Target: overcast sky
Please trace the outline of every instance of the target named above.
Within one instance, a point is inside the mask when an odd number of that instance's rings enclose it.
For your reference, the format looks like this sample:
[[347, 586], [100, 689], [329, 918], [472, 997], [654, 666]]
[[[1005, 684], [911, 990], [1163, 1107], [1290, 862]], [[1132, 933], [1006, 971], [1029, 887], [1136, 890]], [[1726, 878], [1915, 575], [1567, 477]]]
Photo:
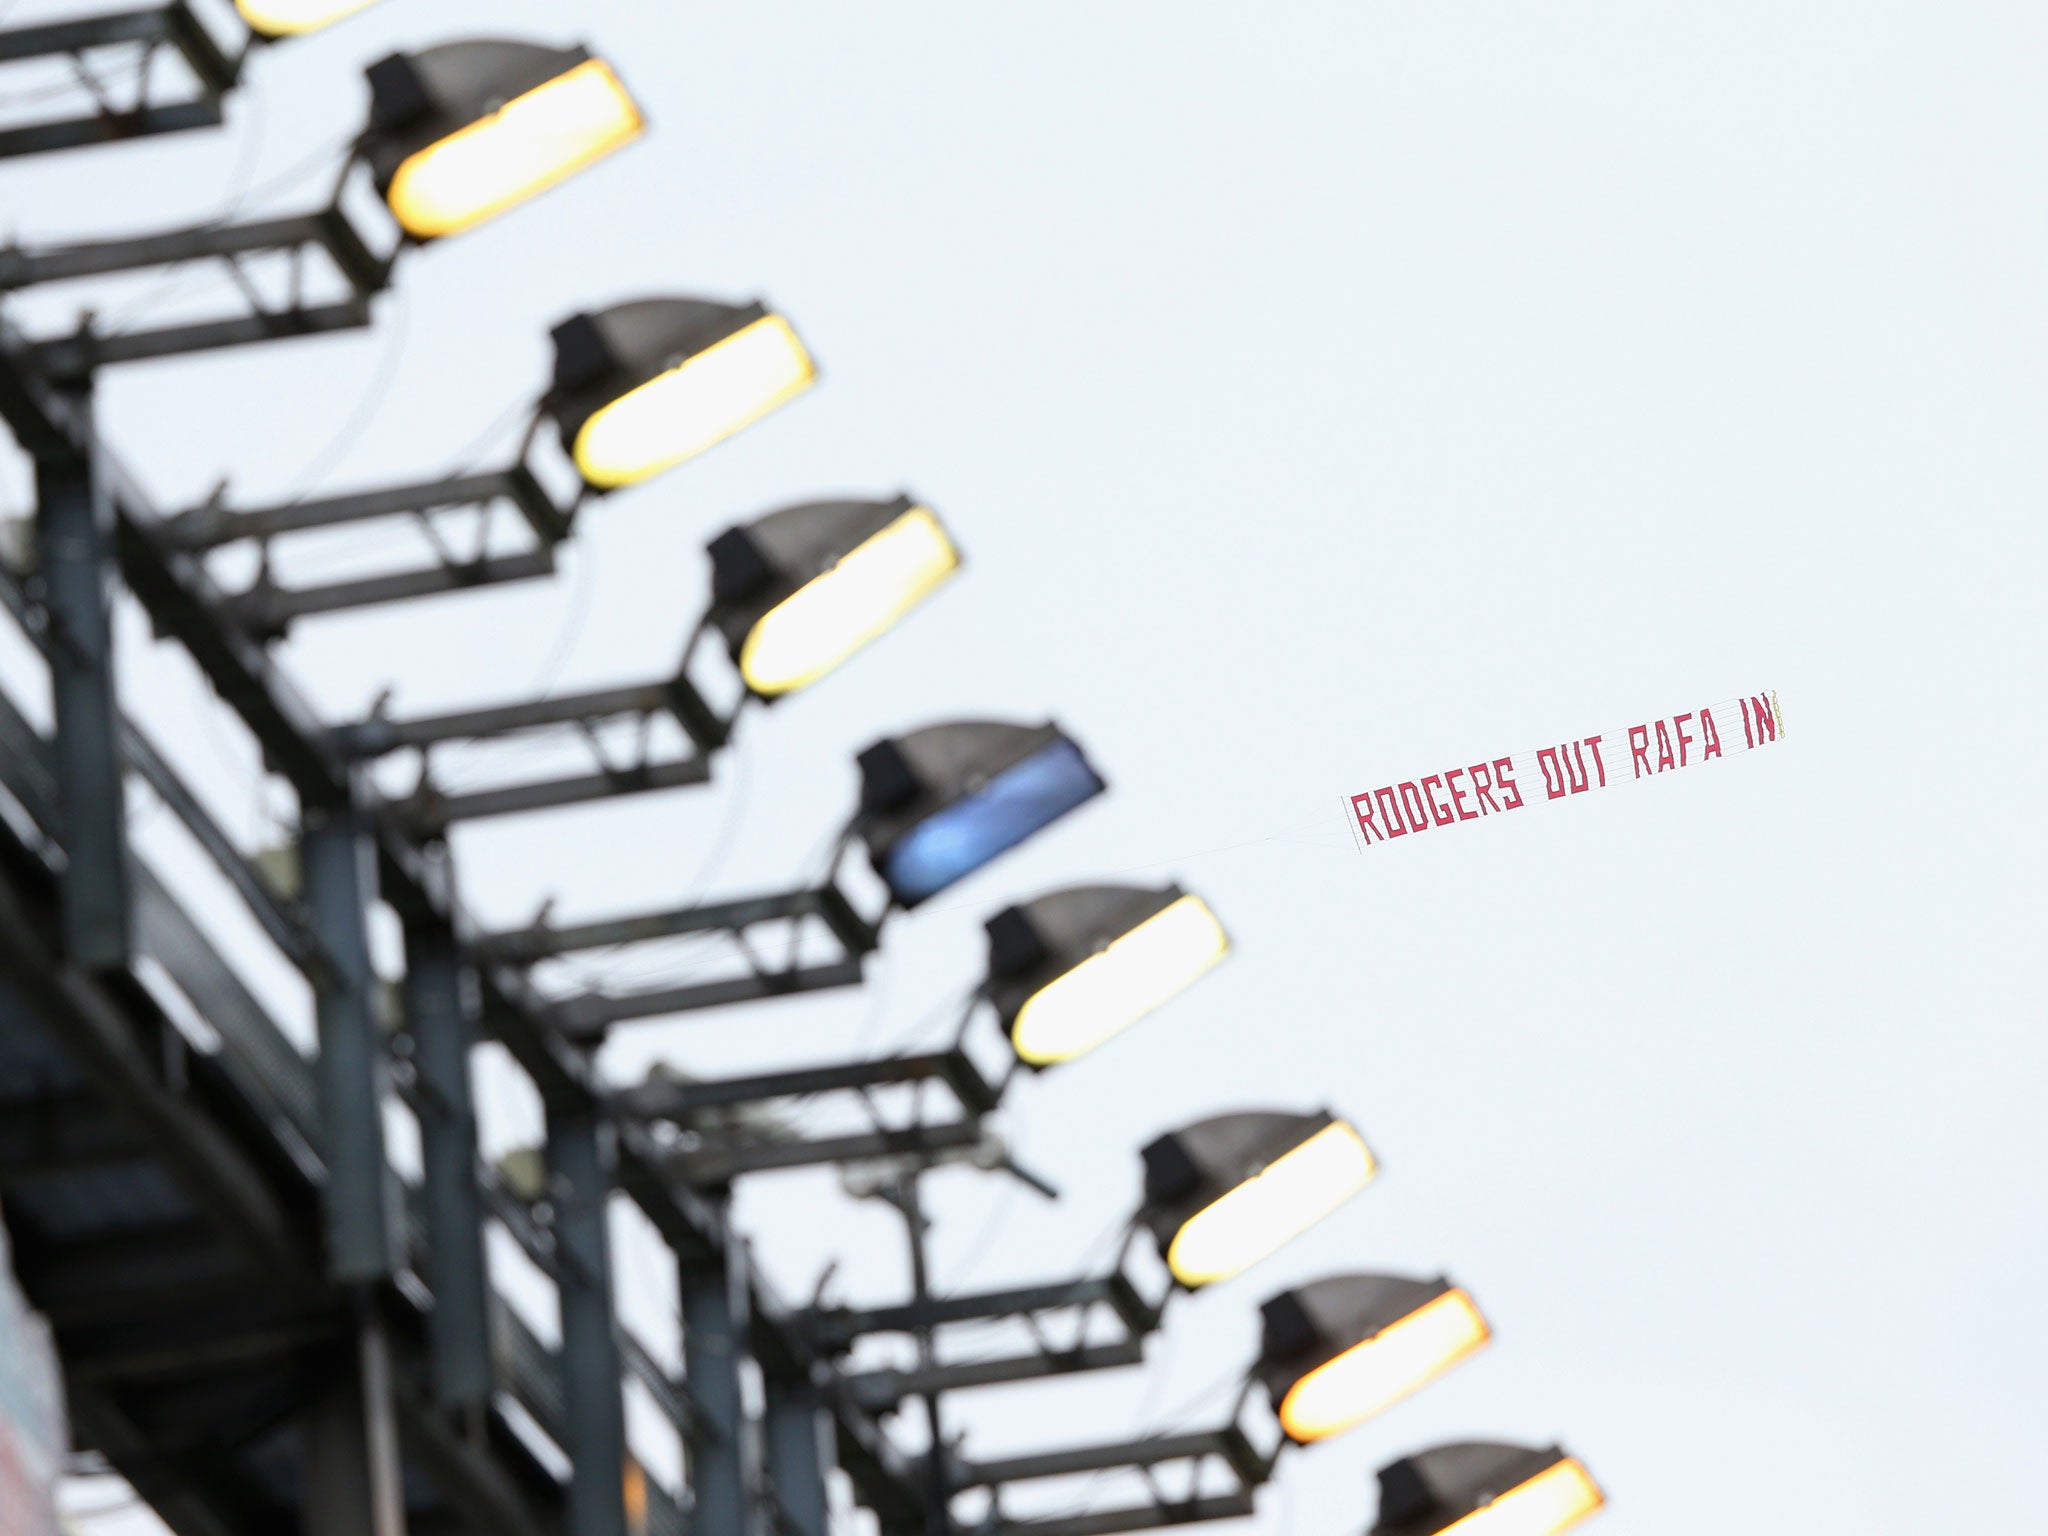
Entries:
[[[1167, 1419], [1252, 1356], [1258, 1303], [1287, 1284], [1350, 1268], [1453, 1276], [1498, 1328], [1491, 1350], [1376, 1423], [1286, 1462], [1254, 1526], [1275, 1536], [1359, 1536], [1378, 1463], [1441, 1438], [1563, 1439], [1609, 1488], [1606, 1536], [1810, 1530], [1892, 1536], [2027, 1527], [2047, 1414], [2039, 866], [2048, 236], [2042, 173], [2048, 20], [2022, 3], [1225, 5], [1206, 0], [1011, 5], [388, 0], [339, 30], [261, 58], [224, 131], [8, 166], [0, 216], [24, 240], [201, 218], [349, 131], [364, 108], [359, 67], [393, 48], [484, 32], [587, 43], [617, 64], [653, 118], [646, 141], [515, 216], [407, 259], [372, 333], [119, 371], [103, 388], [110, 436], [167, 506], [196, 502], [224, 474], [243, 502], [440, 470], [545, 383], [548, 327], [576, 308], [662, 292], [769, 301], [789, 314], [824, 366], [820, 389], [698, 463], [590, 509], [556, 581], [306, 628], [283, 649], [291, 670], [338, 721], [388, 686], [408, 710], [663, 671], [705, 599], [704, 541], [738, 518], [821, 495], [915, 493], [940, 510], [968, 553], [963, 577], [841, 676], [747, 724], [714, 789], [489, 828], [459, 846], [470, 899], [493, 922], [521, 921], [545, 895], [589, 915], [789, 882], [853, 804], [853, 754], [883, 733], [957, 715], [1058, 719], [1083, 741], [1114, 792], [890, 932], [865, 992], [634, 1031], [612, 1065], [802, 1063], [893, 1040], [980, 974], [982, 918], [1011, 899], [1115, 873], [1199, 889], [1237, 940], [1227, 966], [1099, 1056], [1025, 1085], [1006, 1124], [1065, 1197], [1051, 1206], [958, 1173], [938, 1182], [940, 1277], [981, 1283], [1067, 1274], [1136, 1200], [1138, 1145], [1171, 1125], [1234, 1106], [1330, 1107], [1354, 1117], [1386, 1164], [1380, 1183], [1257, 1271], [1175, 1308], [1146, 1369], [989, 1394], [968, 1410], [969, 1452], [1061, 1444]], [[1338, 820], [1341, 793], [1775, 687], [1791, 731], [1772, 751], [1360, 854]], [[903, 1283], [895, 1232], [821, 1177], [750, 1187], [742, 1205], [781, 1286], [802, 1296], [834, 1254], [841, 1296], [881, 1301]], [[244, 834], [259, 826], [250, 765], [201, 686], [131, 627], [136, 704]]]

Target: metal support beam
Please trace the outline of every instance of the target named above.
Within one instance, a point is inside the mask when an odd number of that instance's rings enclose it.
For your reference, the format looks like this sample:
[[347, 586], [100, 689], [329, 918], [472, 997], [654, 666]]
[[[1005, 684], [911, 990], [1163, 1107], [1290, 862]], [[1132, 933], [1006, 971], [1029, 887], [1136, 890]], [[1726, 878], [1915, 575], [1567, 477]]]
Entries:
[[923, 1155], [982, 1144], [986, 1134], [978, 1119], [789, 1142], [761, 1141], [734, 1145], [709, 1142], [700, 1148], [672, 1151], [663, 1159], [664, 1170], [673, 1177], [702, 1188], [720, 1187], [745, 1174], [838, 1163]]
[[444, 795], [430, 788], [405, 806], [405, 814], [418, 835], [434, 838], [460, 822], [531, 812], [674, 788], [696, 787], [711, 779], [710, 762], [698, 756], [668, 762], [633, 765], [545, 781], [520, 783], [464, 794]]
[[301, 1423], [305, 1483], [300, 1503], [302, 1536], [405, 1536], [406, 1522], [398, 1437], [393, 1411], [391, 1365], [382, 1328], [369, 1313], [367, 1299], [349, 1348], [318, 1374], [317, 1392]]
[[1081, 1308], [1105, 1302], [1123, 1311], [1126, 1298], [1137, 1299], [1127, 1280], [1121, 1275], [939, 1298], [897, 1306], [860, 1310], [813, 1312], [806, 1317], [813, 1334], [823, 1346], [837, 1347], [871, 1333], [911, 1332], [922, 1327], [1023, 1316], [1056, 1309]]
[[412, 1046], [416, 1088], [414, 1100], [422, 1137], [422, 1193], [428, 1236], [426, 1277], [434, 1298], [431, 1328], [434, 1398], [442, 1407], [480, 1411], [488, 1405], [493, 1387], [482, 1205], [478, 1181], [477, 1117], [472, 1098], [468, 1059], [476, 1034], [466, 1006], [458, 947], [454, 934], [443, 927], [416, 924], [406, 927], [405, 1023]]
[[857, 1402], [871, 1411], [888, 1411], [907, 1397], [1019, 1382], [1140, 1364], [1145, 1356], [1142, 1340], [1121, 1340], [1111, 1343], [903, 1371], [891, 1370], [875, 1371], [854, 1376], [849, 1383]]
[[775, 1499], [780, 1525], [787, 1536], [829, 1536], [829, 1507], [827, 1473], [832, 1464], [830, 1438], [820, 1392], [807, 1374], [769, 1372], [765, 1377], [766, 1395], [765, 1451], [768, 1480]]
[[227, 618], [251, 635], [266, 640], [281, 638], [298, 619], [544, 577], [556, 569], [553, 548], [543, 548], [455, 564], [425, 566], [362, 579], [302, 588], [259, 586], [225, 600]]
[[335, 730], [334, 740], [352, 758], [370, 758], [452, 742], [484, 740], [554, 726], [597, 722], [616, 717], [651, 713], [666, 708], [667, 693], [665, 684], [639, 684], [593, 690], [471, 710], [397, 720], [374, 718]]
[[84, 445], [52, 444], [36, 458], [39, 567], [52, 633], [50, 664], [56, 726], [56, 753], [67, 859], [62, 886], [62, 921], [66, 952], [77, 965], [108, 971], [126, 966], [133, 942], [133, 898], [120, 753], [120, 722], [114, 672], [111, 613], [115, 580], [112, 507], [97, 474], [91, 382], [88, 377], [65, 387], [73, 417], [84, 437]]
[[991, 1113], [998, 1106], [999, 1088], [987, 1081], [964, 1050], [955, 1049], [708, 1081], [655, 1077], [618, 1095], [618, 1102], [626, 1111], [646, 1118], [685, 1122], [704, 1110], [828, 1092], [941, 1080], [954, 1092], [964, 1110]]
[[302, 499], [267, 508], [237, 509], [207, 505], [171, 517], [162, 528], [166, 541], [183, 549], [206, 550], [242, 540], [259, 539], [406, 514], [420, 514], [486, 505], [500, 498], [510, 500], [541, 539], [554, 543], [569, 534], [570, 512], [556, 506], [524, 462], [499, 470], [451, 477], [329, 497]]
[[149, 50], [167, 44], [180, 55], [196, 79], [196, 96], [185, 101], [151, 105], [144, 94], [126, 111], [101, 103], [93, 114], [31, 123], [0, 131], [0, 157], [34, 154], [215, 125], [222, 121], [221, 99], [235, 84], [241, 61], [228, 56], [182, 0], [164, 5], [0, 31], [0, 62], [84, 54], [87, 50], [133, 44]]
[[572, 1465], [566, 1528], [577, 1536], [628, 1536], [625, 1503], [626, 1452], [621, 1360], [615, 1330], [607, 1202], [613, 1187], [613, 1131], [595, 1106], [556, 1104], [548, 1106], [547, 1148], [558, 1255], [556, 1275], [560, 1296], [566, 1445]]
[[741, 1371], [751, 1327], [745, 1247], [733, 1241], [723, 1255], [679, 1263], [685, 1373], [697, 1411], [688, 1440], [694, 1497], [693, 1530], [700, 1536], [761, 1536], [753, 1493], [760, 1483], [757, 1439], [745, 1409]]
[[383, 1105], [388, 1076], [382, 1035], [372, 1008], [373, 973], [368, 949], [367, 910], [374, 893], [372, 853], [359, 810], [352, 805], [306, 805], [303, 812], [301, 854], [306, 902], [337, 972], [316, 986], [326, 1226], [329, 1273], [345, 1281], [371, 1281], [393, 1274], [401, 1254], [398, 1200], [384, 1146]]

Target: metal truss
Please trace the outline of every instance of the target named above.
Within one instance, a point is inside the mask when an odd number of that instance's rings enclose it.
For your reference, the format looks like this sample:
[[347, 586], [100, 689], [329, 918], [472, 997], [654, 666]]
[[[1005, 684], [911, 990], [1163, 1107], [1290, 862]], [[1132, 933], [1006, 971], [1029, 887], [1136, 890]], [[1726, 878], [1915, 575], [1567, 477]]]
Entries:
[[[74, 76], [77, 95], [90, 100], [91, 110], [0, 129], [0, 158], [28, 155], [215, 126], [222, 122], [222, 100], [238, 81], [243, 58], [224, 49], [183, 0], [169, 4], [0, 30], [0, 64], [61, 60]], [[175, 57], [192, 77], [186, 94], [161, 96], [157, 59], [166, 53]], [[115, 67], [123, 67], [124, 78], [114, 78]]]

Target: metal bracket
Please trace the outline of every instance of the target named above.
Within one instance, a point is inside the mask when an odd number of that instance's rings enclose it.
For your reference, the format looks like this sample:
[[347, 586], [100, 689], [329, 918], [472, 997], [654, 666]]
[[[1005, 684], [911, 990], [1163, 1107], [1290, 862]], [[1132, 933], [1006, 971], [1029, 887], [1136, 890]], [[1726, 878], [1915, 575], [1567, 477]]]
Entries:
[[[170, 4], [0, 31], [0, 64], [65, 57], [71, 59], [82, 90], [93, 96], [96, 110], [89, 114], [50, 119], [0, 130], [0, 157], [22, 156], [220, 125], [223, 97], [237, 84], [243, 57], [228, 54], [182, 0]], [[121, 108], [109, 101], [84, 60], [89, 51], [139, 44], [143, 62], [133, 103]], [[185, 100], [152, 102], [154, 55], [165, 47], [177, 54], [195, 78], [195, 93]]]

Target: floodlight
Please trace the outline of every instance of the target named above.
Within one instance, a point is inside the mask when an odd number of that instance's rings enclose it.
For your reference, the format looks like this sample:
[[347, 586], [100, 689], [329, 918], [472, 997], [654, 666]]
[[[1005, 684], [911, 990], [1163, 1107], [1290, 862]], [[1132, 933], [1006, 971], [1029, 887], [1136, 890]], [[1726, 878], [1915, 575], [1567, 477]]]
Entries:
[[934, 514], [906, 496], [887, 502], [843, 501], [791, 506], [725, 532], [708, 546], [713, 564], [713, 605], [709, 618], [725, 638], [745, 685], [757, 698], [772, 699], [814, 683], [893, 626], [957, 570], [961, 556]]
[[1267, 1302], [1262, 1309], [1263, 1333], [1259, 1369], [1285, 1433], [1298, 1444], [1312, 1443], [1346, 1431], [1418, 1390], [1483, 1346], [1490, 1337], [1489, 1327], [1468, 1294], [1445, 1280], [1421, 1281], [1382, 1275], [1345, 1275], [1294, 1288]]
[[1372, 1536], [1557, 1536], [1603, 1508], [1605, 1497], [1583, 1464], [1557, 1447], [1542, 1450], [1504, 1444], [1466, 1443], [1438, 1447], [1394, 1462], [1380, 1471], [1380, 1511]]
[[375, 0], [236, 0], [237, 9], [245, 24], [260, 38], [275, 39], [318, 31], [368, 7]]
[[1107, 787], [1075, 743], [1053, 724], [1034, 727], [992, 722], [957, 722], [930, 727], [877, 743], [859, 755], [862, 784], [860, 830], [875, 869], [900, 907], [911, 908], [980, 868], [1102, 792]]
[[378, 187], [404, 232], [420, 241], [470, 229], [546, 190], [638, 137], [645, 125], [640, 110], [610, 67], [580, 47], [561, 49], [493, 39], [461, 41], [389, 57], [370, 67], [371, 121], [361, 145]]
[[1020, 1060], [1037, 1068], [1072, 1059], [1097, 1047], [1187, 987], [1221, 960], [1230, 948], [1226, 934], [1206, 903], [1175, 885], [1158, 890], [1102, 886], [1063, 890], [1002, 911], [986, 924], [990, 945], [990, 994]]
[[1217, 1116], [1161, 1137], [1144, 1148], [1145, 1200], [1143, 1219], [1151, 1227], [1176, 1281], [1191, 1289], [1234, 1276], [1265, 1258], [1362, 1189], [1377, 1172], [1377, 1161], [1355, 1128], [1326, 1111], [1308, 1114], [1262, 1111]]
[[816, 379], [817, 367], [787, 319], [757, 303], [734, 305], [689, 298], [661, 298], [624, 303], [593, 314], [578, 314], [555, 329], [556, 363], [550, 406], [566, 448], [586, 483], [600, 491], [638, 483], [721, 442], [806, 390]]

